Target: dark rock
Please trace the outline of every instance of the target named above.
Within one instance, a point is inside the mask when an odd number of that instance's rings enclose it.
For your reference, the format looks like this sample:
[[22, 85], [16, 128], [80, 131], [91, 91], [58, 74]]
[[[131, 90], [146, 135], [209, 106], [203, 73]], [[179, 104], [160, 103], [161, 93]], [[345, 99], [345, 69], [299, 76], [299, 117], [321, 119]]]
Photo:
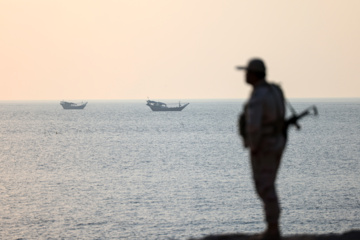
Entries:
[[[283, 235], [282, 240], [360, 240], [360, 230], [353, 230], [340, 234], [331, 233], [327, 234], [308, 234], [294, 235], [284, 236]], [[193, 239], [188, 239], [191, 240], [252, 240], [257, 235], [245, 234], [225, 234], [223, 235], [210, 235], [203, 238]]]

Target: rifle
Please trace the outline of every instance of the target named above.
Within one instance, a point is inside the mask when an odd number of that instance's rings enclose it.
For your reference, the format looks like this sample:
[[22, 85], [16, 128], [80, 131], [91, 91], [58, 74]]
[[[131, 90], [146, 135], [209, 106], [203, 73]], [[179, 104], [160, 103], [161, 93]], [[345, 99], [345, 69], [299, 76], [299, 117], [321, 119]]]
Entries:
[[298, 123], [298, 120], [308, 115], [312, 115], [317, 116], [318, 114], [318, 112], [316, 106], [311, 106], [299, 114], [298, 115], [292, 106], [291, 106], [289, 102], [288, 101], [288, 105], [292, 113], [292, 115], [287, 119], [285, 121], [283, 132], [284, 135], [287, 140], [287, 133], [290, 126], [295, 126], [298, 131], [299, 129], [300, 131], [301, 127]]
[[[298, 120], [308, 115], [312, 115], [317, 116], [318, 112], [316, 106], [311, 106], [299, 114], [297, 114], [293, 107], [292, 107], [289, 102], [288, 105], [292, 114], [290, 117], [285, 120], [283, 125], [282, 126], [282, 133], [286, 140], [287, 140], [288, 132], [288, 128], [289, 130], [290, 126], [295, 126], [297, 130], [301, 130], [301, 126], [298, 124]], [[238, 120], [238, 132], [239, 134], [242, 138], [244, 143], [245, 143], [246, 135], [246, 127], [245, 112], [246, 107], [245, 105], [243, 112], [239, 115]]]

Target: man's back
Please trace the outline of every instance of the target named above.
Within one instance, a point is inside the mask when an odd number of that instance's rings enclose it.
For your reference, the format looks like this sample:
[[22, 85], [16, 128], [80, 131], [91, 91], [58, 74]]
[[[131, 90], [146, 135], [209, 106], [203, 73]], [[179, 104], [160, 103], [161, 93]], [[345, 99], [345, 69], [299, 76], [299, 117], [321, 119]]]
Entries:
[[247, 106], [246, 120], [247, 130], [250, 145], [257, 145], [258, 150], [264, 150], [268, 151], [271, 150], [275, 151], [280, 150], [285, 146], [285, 139], [282, 133], [283, 123], [284, 125], [285, 110], [283, 93], [279, 87], [273, 84], [269, 84], [264, 80], [254, 88]]

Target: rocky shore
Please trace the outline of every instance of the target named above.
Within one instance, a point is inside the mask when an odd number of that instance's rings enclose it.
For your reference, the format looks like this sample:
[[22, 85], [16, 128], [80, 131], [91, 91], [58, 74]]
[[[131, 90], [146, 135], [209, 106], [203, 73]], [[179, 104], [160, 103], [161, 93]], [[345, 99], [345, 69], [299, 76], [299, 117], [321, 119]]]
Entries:
[[[340, 234], [331, 233], [327, 234], [304, 234], [284, 236], [283, 235], [282, 240], [360, 240], [360, 230], [353, 230]], [[237, 233], [235, 234], [213, 235], [210, 235], [202, 238], [190, 239], [188, 240], [250, 240], [255, 239], [256, 235], [246, 234]]]

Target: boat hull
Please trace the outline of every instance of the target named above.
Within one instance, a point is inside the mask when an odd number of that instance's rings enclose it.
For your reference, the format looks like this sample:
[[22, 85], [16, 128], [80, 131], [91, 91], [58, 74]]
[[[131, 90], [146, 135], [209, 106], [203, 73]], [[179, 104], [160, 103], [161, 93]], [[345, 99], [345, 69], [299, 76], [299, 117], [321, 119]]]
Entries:
[[187, 103], [181, 106], [180, 104], [180, 102], [178, 107], [168, 107], [167, 104], [160, 102], [159, 102], [148, 100], [146, 105], [149, 106], [152, 111], [181, 111], [190, 103]]
[[184, 105], [180, 107], [164, 107], [148, 106], [150, 107], [152, 111], [181, 111], [189, 104], [185, 104], [187, 105]]
[[75, 109], [84, 109], [87, 104], [87, 102], [83, 104], [81, 104], [81, 105], [68, 102], [61, 102], [60, 104], [63, 108], [64, 109], [68, 110]]

